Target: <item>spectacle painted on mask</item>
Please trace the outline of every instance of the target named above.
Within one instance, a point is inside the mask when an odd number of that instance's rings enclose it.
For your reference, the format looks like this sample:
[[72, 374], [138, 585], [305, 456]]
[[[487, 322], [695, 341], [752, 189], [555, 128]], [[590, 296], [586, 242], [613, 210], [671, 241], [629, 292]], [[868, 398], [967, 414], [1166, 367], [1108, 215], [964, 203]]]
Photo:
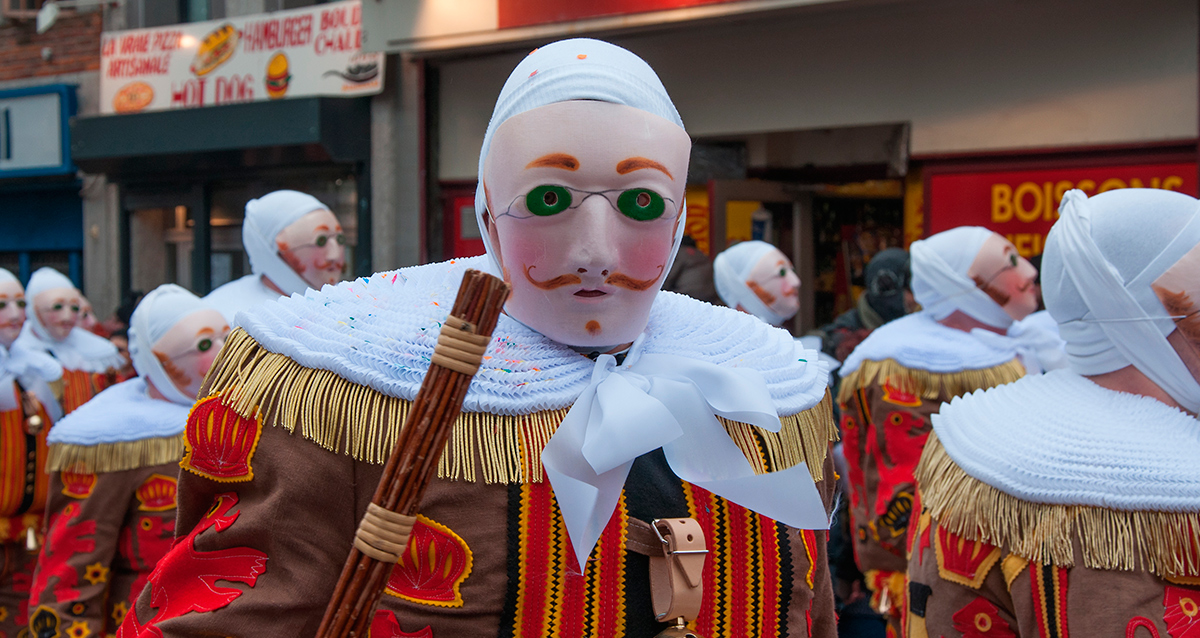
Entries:
[[681, 127], [660, 117], [628, 106], [596, 101], [569, 101], [536, 108], [508, 119], [496, 131], [485, 162], [484, 185], [488, 210], [485, 221], [494, 251], [514, 292], [505, 309], [511, 316], [556, 341], [575, 346], [611, 346], [632, 342], [645, 328], [651, 307], [671, 261], [676, 233], [682, 220], [690, 138]]
[[1018, 322], [1038, 309], [1037, 270], [1029, 261], [1019, 255], [1014, 245], [1001, 235], [993, 234], [983, 244], [968, 272], [968, 276], [1011, 317]]
[[230, 331], [230, 327], [219, 311], [205, 308], [189, 314], [179, 321], [153, 345], [152, 352], [176, 387], [184, 394], [191, 397], [197, 396], [201, 385]]
[[1152, 288], [1175, 323], [1177, 329], [1166, 338], [1178, 354], [1196, 380], [1200, 382], [1200, 244], [1188, 252], [1152, 283]]
[[319, 290], [323, 285], [336, 283], [342, 280], [345, 263], [345, 236], [342, 228], [331, 211], [323, 209], [308, 213], [282, 230], [275, 238], [279, 256], [311, 287]]
[[762, 256], [752, 269], [745, 283], [760, 301], [773, 312], [782, 317], [789, 318], [798, 312], [800, 304], [799, 298], [800, 280], [791, 261], [779, 249], [773, 249]]
[[75, 288], [61, 287], [44, 290], [34, 297], [34, 308], [38, 318], [50, 337], [56, 341], [65, 341], [72, 330], [77, 324], [81, 308], [79, 292]]

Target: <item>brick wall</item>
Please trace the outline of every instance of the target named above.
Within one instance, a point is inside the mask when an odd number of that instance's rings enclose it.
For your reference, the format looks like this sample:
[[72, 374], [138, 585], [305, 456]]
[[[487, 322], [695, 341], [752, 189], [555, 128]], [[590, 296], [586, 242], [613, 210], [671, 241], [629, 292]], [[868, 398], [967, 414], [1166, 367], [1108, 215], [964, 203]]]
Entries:
[[[11, 20], [0, 26], [0, 81], [99, 70], [102, 15], [98, 10], [78, 15], [70, 15], [71, 11], [64, 9], [53, 27], [44, 34], [37, 35], [34, 20]], [[44, 60], [42, 52], [45, 47], [51, 48], [50, 60]]]

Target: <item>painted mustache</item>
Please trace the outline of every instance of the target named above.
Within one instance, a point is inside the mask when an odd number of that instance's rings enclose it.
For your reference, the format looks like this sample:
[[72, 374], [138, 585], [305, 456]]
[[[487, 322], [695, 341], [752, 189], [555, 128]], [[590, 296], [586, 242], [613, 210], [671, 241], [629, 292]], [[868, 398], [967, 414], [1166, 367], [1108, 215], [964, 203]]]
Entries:
[[[637, 280], [623, 273], [615, 272], [609, 275], [605, 280], [606, 284], [634, 291], [643, 291], [649, 289], [657, 282], [663, 271], [664, 266], [660, 265], [658, 274], [652, 278], [644, 280]], [[553, 290], [562, 287], [581, 284], [582, 280], [578, 275], [568, 273], [544, 281], [540, 281], [533, 278], [530, 272], [534, 266], [527, 266], [524, 270], [525, 278], [534, 286], [543, 290]]]

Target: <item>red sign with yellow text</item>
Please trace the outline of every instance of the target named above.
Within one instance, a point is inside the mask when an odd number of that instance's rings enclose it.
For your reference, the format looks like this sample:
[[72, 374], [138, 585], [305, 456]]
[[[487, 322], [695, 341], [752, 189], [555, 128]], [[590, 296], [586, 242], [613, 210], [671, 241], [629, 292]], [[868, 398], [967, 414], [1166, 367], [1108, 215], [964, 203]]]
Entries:
[[1040, 255], [1043, 249], [1045, 237], [1058, 215], [1058, 206], [1067, 190], [1079, 189], [1090, 195], [1121, 188], [1161, 188], [1196, 196], [1198, 192], [1196, 163], [1170, 163], [1027, 171], [937, 174], [930, 177], [927, 197], [930, 235], [959, 226], [983, 226], [1007, 237], [1023, 256]]

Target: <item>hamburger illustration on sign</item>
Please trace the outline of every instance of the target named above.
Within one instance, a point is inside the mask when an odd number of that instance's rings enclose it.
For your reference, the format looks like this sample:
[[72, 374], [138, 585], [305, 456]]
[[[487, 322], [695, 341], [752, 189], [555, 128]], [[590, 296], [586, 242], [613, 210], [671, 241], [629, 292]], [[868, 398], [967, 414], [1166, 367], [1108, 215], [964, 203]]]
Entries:
[[190, 69], [197, 77], [201, 77], [211, 72], [229, 60], [235, 52], [240, 39], [240, 33], [231, 23], [225, 23], [205, 36], [198, 49]]
[[270, 99], [276, 99], [284, 97], [288, 89], [291, 77], [289, 73], [289, 62], [287, 57], [283, 52], [278, 52], [271, 57], [267, 66], [265, 77], [266, 90]]

